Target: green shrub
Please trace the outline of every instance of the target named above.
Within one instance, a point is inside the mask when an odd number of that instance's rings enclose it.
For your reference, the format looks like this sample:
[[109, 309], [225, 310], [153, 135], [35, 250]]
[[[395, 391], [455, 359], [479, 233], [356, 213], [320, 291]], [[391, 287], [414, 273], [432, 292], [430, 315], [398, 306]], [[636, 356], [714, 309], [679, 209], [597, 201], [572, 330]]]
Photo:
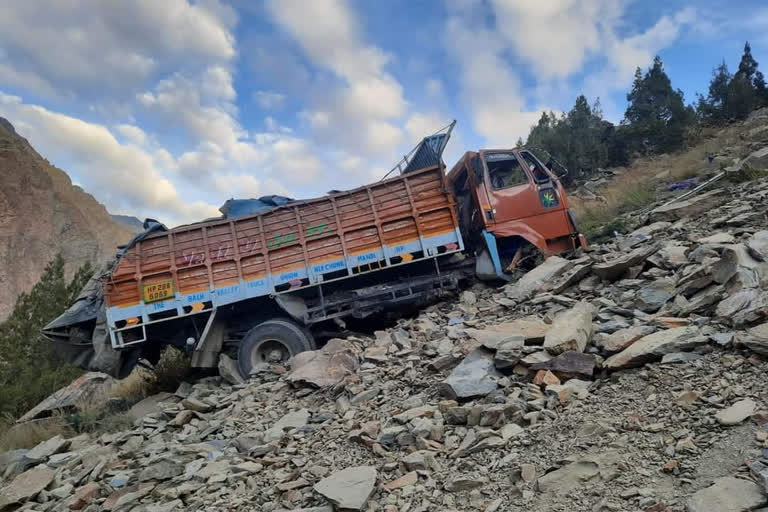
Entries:
[[190, 359], [187, 354], [171, 346], [166, 346], [163, 351], [157, 364], [153, 366], [152, 379], [150, 382], [150, 390], [154, 393], [162, 391], [174, 392], [182, 381], [190, 374]]
[[0, 420], [0, 453], [17, 449], [29, 449], [46, 440], [58, 435], [65, 437], [70, 437], [75, 433], [67, 422], [59, 415], [38, 421], [34, 421], [23, 424], [15, 424], [15, 419], [9, 415], [5, 415]]
[[62, 313], [74, 300], [94, 271], [89, 263], [80, 268], [69, 283], [65, 278], [64, 269], [65, 263], [61, 255], [57, 255], [46, 267], [40, 279], [29, 293], [22, 293], [18, 298], [14, 308], [7, 320], [0, 324], [0, 414], [17, 417], [60, 388], [69, 384], [84, 372], [63, 361], [56, 352], [56, 347], [42, 336], [41, 328]]

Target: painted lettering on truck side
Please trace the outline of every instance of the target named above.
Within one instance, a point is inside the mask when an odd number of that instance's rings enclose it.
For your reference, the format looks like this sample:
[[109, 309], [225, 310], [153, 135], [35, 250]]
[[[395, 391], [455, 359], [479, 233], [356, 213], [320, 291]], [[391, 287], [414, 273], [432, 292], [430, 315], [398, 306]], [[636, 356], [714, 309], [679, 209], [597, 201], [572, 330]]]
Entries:
[[356, 261], [360, 263], [362, 263], [377, 260], [377, 255], [374, 251], [370, 253], [362, 254], [356, 256]]
[[232, 294], [237, 292], [238, 290], [239, 292], [239, 285], [232, 285], [225, 287], [216, 289], [216, 293], [219, 297]]
[[312, 269], [314, 273], [325, 273], [343, 269], [346, 267], [343, 259], [338, 261], [319, 264], [313, 265]]

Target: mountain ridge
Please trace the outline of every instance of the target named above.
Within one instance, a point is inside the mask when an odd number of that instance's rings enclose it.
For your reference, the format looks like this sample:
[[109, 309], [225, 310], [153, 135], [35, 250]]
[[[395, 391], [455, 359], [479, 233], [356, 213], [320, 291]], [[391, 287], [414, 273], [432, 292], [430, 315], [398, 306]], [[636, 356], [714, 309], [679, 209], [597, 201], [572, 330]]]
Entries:
[[66, 172], [54, 166], [38, 153], [26, 139], [17, 133], [10, 121], [0, 117], [0, 320], [4, 319], [11, 311], [19, 294], [30, 289], [38, 279], [48, 262], [60, 251], [65, 260], [67, 277], [71, 277], [78, 267], [88, 261], [97, 264], [105, 261], [115, 254], [117, 246], [130, 240], [132, 233], [112, 219], [105, 206], [81, 188], [73, 184]]

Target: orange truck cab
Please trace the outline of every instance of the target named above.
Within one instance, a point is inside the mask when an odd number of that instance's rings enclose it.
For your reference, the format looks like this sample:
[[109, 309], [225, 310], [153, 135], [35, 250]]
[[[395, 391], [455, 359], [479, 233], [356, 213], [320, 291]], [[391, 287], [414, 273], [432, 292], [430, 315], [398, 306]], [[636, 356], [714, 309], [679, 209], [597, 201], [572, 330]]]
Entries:
[[479, 277], [489, 279], [495, 278], [510, 279], [526, 258], [532, 258], [537, 253], [546, 257], [586, 248], [586, 240], [578, 231], [573, 213], [569, 209], [565, 190], [557, 177], [530, 151], [522, 149], [470, 151], [466, 153], [447, 175], [447, 180], [456, 198], [462, 235], [468, 248], [473, 248], [476, 256], [476, 272]]

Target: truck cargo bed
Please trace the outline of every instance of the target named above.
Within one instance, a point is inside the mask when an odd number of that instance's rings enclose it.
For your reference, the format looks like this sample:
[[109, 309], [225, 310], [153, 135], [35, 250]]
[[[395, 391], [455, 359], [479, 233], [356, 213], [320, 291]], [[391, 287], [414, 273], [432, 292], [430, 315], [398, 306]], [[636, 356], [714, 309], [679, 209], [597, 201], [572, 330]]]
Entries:
[[198, 223], [151, 234], [127, 250], [105, 283], [104, 293], [109, 327], [119, 330], [210, 310], [217, 307], [256, 297], [287, 292], [333, 280], [352, 278], [357, 275], [463, 250], [453, 198], [447, 191], [442, 166], [433, 167], [403, 174], [374, 184], [314, 199], [299, 201], [256, 215]]

